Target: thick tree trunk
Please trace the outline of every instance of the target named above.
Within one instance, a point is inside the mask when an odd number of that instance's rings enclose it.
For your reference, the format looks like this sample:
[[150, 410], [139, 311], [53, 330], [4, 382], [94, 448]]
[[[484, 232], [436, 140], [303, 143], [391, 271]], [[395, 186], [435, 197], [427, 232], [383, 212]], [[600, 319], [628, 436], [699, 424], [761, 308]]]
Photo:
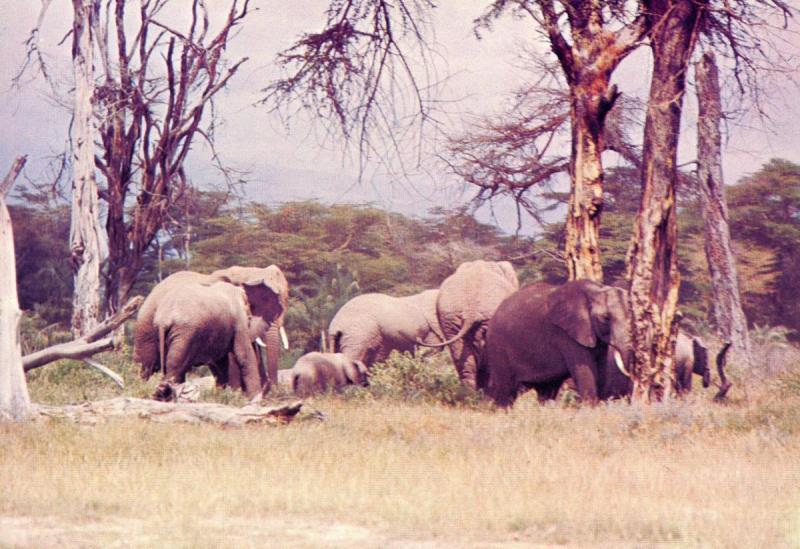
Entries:
[[695, 66], [695, 76], [699, 109], [698, 116], [698, 177], [702, 202], [705, 233], [705, 251], [712, 284], [712, 306], [717, 332], [723, 341], [730, 341], [737, 360], [748, 368], [753, 364], [747, 322], [741, 304], [735, 260], [732, 248], [728, 219], [728, 212], [723, 185], [720, 121], [722, 113], [717, 64], [713, 52], [706, 52]]
[[598, 112], [599, 99], [586, 97], [584, 91], [574, 93], [571, 102], [572, 150], [570, 164], [572, 183], [566, 225], [565, 255], [569, 280], [588, 279], [602, 282], [603, 277], [599, 246], [600, 216], [603, 204], [603, 168], [601, 158], [603, 147], [603, 121]]
[[11, 219], [5, 201], [5, 197], [25, 163], [25, 157], [17, 157], [9, 173], [0, 184], [0, 267], [0, 321], [0, 420], [7, 418], [16, 421], [27, 419], [30, 413], [30, 400], [23, 368], [18, 324], [21, 315], [17, 294], [17, 286], [13, 234]]
[[70, 233], [70, 244], [74, 278], [72, 329], [76, 337], [84, 334], [96, 324], [100, 308], [100, 236], [98, 195], [95, 175], [93, 106], [94, 84], [92, 25], [91, 21], [94, 10], [94, 0], [73, 0], [74, 15], [72, 56], [75, 80], [75, 104], [72, 137], [73, 163], [72, 215]]
[[671, 381], [677, 325], [674, 321], [679, 289], [679, 274], [677, 268], [676, 184], [677, 180], [677, 151], [686, 72], [695, 43], [702, 8], [697, 0], [652, 1], [653, 16], [661, 17], [651, 35], [653, 70], [644, 131], [642, 200], [628, 257], [628, 273], [633, 320], [632, 329], [635, 360], [631, 369], [634, 399], [647, 402], [661, 400], [673, 385]]

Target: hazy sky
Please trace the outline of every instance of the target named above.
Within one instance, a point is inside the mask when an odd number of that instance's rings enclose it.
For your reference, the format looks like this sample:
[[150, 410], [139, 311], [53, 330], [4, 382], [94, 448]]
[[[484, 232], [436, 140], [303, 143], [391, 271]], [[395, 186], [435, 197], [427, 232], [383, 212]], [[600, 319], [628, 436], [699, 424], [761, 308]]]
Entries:
[[[326, 0], [258, 1], [253, 3], [260, 9], [247, 17], [229, 51], [230, 58], [250, 57], [216, 102], [224, 124], [217, 130], [218, 148], [227, 162], [250, 172], [248, 193], [273, 203], [291, 199], [316, 197], [328, 201], [370, 201], [407, 213], [424, 214], [430, 207], [458, 205], [474, 194], [422, 155], [428, 172], [406, 180], [388, 177], [381, 167], [371, 166], [363, 183], [356, 183], [357, 166], [351, 155], [343, 154], [341, 143], [323, 143], [308, 121], [298, 120], [287, 131], [278, 118], [255, 104], [260, 90], [278, 73], [272, 62], [276, 53], [290, 44], [301, 32], [321, 29]], [[505, 95], [527, 76], [517, 68], [520, 48], [531, 44], [534, 32], [529, 21], [503, 20], [480, 41], [475, 38], [471, 22], [489, 4], [488, 0], [442, 0], [434, 13], [435, 47], [441, 76], [450, 75], [442, 91], [442, 118], [446, 129], [458, 129], [465, 113], [499, 108]], [[64, 149], [69, 121], [68, 112], [55, 104], [41, 78], [14, 89], [10, 81], [25, 56], [24, 40], [35, 25], [40, 5], [36, 0], [0, 0], [0, 12], [4, 14], [0, 27], [0, 170], [4, 174], [14, 155], [29, 154], [29, 175], [36, 176], [42, 169], [47, 157]], [[792, 98], [799, 95], [790, 85], [770, 86], [771, 116], [767, 132], [756, 118], [748, 121], [749, 127], [731, 125], [725, 152], [725, 177], [731, 183], [776, 155], [800, 163], [800, 109]], [[55, 72], [70, 82], [69, 44], [57, 45], [71, 25], [71, 1], [53, 0], [41, 37], [41, 46]], [[645, 50], [628, 59], [615, 76], [624, 93], [646, 97], [650, 61]], [[199, 145], [190, 165], [196, 180], [213, 177], [207, 156]], [[683, 161], [694, 158], [694, 126], [689, 121], [681, 143]], [[497, 217], [502, 227], [509, 231], [515, 225], [508, 206], [498, 208]], [[687, 120], [695, 110], [691, 91], [687, 97]], [[800, 49], [796, 34], [783, 47]], [[221, 11], [229, 2], [214, 0], [208, 3]], [[435, 150], [435, 143], [422, 149], [426, 155]], [[606, 163], [613, 165], [616, 159], [609, 157]]]

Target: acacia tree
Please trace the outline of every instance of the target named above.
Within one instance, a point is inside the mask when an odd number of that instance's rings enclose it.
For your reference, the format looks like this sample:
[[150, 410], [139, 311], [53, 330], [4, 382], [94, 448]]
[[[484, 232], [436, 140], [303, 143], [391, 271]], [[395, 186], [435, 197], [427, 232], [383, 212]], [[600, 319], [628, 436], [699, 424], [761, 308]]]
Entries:
[[640, 43], [647, 33], [652, 20], [639, 11], [639, 4], [631, 5], [627, 2], [602, 2], [595, 0], [565, 1], [543, 0], [496, 0], [478, 21], [478, 25], [487, 24], [508, 9], [529, 15], [544, 35], [562, 70], [569, 90], [569, 117], [571, 124], [571, 152], [569, 161], [571, 184], [566, 225], [565, 257], [569, 280], [587, 278], [599, 281], [603, 279], [599, 248], [599, 230], [603, 201], [603, 173], [602, 154], [605, 149], [605, 120], [620, 94], [610, 82], [614, 70]]
[[95, 132], [93, 109], [94, 90], [93, 39], [94, 19], [98, 5], [94, 0], [73, 0], [72, 55], [75, 82], [74, 103], [74, 112], [71, 137], [73, 175], [70, 238], [70, 250], [74, 275], [73, 308], [71, 325], [73, 333], [76, 337], [83, 335], [94, 326], [98, 319], [100, 307], [100, 236], [98, 192], [95, 177], [94, 154]]
[[722, 109], [718, 71], [715, 54], [707, 50], [695, 64], [695, 79], [698, 102], [698, 182], [703, 212], [706, 256], [712, 287], [712, 308], [717, 332], [723, 341], [730, 341], [738, 359], [748, 368], [752, 363], [751, 350], [747, 322], [741, 303], [735, 258], [733, 252], [730, 233], [728, 209], [724, 194], [723, 181], [720, 125], [722, 117]]
[[676, 218], [677, 150], [687, 71], [694, 48], [702, 33], [710, 44], [729, 55], [734, 66], [734, 74], [742, 92], [750, 88], [758, 90], [755, 77], [759, 72], [758, 59], [767, 59], [766, 42], [760, 33], [771, 27], [770, 17], [776, 13], [786, 18], [793, 12], [782, 0], [761, 0], [754, 2], [742, 0], [719, 2], [712, 0], [649, 0], [645, 2], [647, 16], [653, 19], [650, 41], [653, 58], [653, 70], [644, 131], [642, 182], [642, 199], [627, 260], [627, 276], [631, 283], [630, 292], [633, 320], [632, 325], [635, 359], [631, 372], [634, 384], [634, 399], [647, 401], [660, 400], [670, 389], [669, 379], [677, 331], [675, 316], [679, 285], [676, 248], [677, 241]]

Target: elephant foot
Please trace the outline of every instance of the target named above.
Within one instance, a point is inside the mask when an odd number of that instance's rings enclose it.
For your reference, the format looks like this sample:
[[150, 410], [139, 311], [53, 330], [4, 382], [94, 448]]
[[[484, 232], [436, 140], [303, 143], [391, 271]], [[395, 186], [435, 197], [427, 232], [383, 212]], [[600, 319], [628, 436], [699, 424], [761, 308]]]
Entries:
[[168, 402], [174, 401], [176, 398], [176, 392], [174, 388], [170, 382], [166, 381], [162, 381], [156, 388], [152, 396], [153, 400]]

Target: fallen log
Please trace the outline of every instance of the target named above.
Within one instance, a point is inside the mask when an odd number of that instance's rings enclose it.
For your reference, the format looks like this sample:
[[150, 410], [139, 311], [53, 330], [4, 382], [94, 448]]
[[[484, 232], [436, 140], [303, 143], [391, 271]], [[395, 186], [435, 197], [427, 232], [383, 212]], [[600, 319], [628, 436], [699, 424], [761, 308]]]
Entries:
[[302, 401], [268, 407], [252, 404], [240, 408], [216, 403], [179, 403], [127, 397], [110, 399], [73, 405], [60, 406], [37, 404], [33, 404], [32, 417], [38, 421], [48, 421], [54, 419], [65, 420], [85, 425], [93, 425], [107, 422], [113, 419], [138, 418], [159, 423], [213, 424], [225, 427], [241, 427], [247, 425], [280, 425], [289, 423], [299, 412], [302, 406]]
[[124, 322], [135, 314], [144, 299], [143, 297], [137, 296], [128, 301], [125, 306], [114, 315], [101, 323], [88, 333], [80, 338], [66, 343], [57, 344], [29, 354], [23, 357], [23, 367], [25, 372], [45, 365], [56, 360], [67, 358], [72, 359], [84, 359], [100, 352], [112, 349], [115, 345], [114, 337], [104, 337], [117, 328]]

